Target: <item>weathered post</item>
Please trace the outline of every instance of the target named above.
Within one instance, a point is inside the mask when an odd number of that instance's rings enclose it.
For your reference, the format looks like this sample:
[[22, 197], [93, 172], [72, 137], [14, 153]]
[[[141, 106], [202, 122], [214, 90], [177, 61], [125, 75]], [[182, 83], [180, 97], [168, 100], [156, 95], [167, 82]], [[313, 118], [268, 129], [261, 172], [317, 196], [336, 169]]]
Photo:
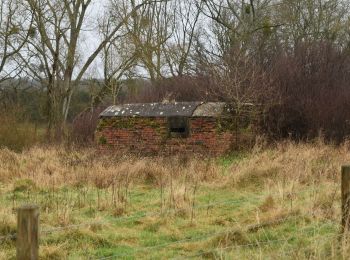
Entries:
[[38, 232], [39, 228], [39, 207], [36, 205], [24, 205], [17, 209], [17, 260], [38, 260], [39, 240]]
[[344, 232], [350, 230], [349, 226], [350, 214], [349, 216], [350, 210], [349, 212], [350, 206], [350, 165], [346, 165], [348, 166], [342, 166], [341, 175], [341, 190], [342, 210], [342, 227]]

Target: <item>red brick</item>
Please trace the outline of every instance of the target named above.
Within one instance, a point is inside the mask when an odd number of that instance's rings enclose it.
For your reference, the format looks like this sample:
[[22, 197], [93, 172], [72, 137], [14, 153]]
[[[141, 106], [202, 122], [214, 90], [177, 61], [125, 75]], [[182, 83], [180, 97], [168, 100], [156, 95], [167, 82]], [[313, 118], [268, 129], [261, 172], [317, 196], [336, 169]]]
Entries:
[[[134, 126], [129, 128], [120, 128], [107, 126], [99, 130], [95, 135], [98, 142], [103, 135], [106, 139], [108, 144], [98, 144], [101, 150], [129, 151], [144, 154], [170, 154], [199, 153], [217, 155], [227, 152], [232, 147], [233, 134], [229, 132], [218, 133], [215, 118], [190, 118], [190, 134], [188, 138], [167, 138], [167, 122], [166, 118], [133, 118]], [[125, 122], [125, 117], [122, 122]]]

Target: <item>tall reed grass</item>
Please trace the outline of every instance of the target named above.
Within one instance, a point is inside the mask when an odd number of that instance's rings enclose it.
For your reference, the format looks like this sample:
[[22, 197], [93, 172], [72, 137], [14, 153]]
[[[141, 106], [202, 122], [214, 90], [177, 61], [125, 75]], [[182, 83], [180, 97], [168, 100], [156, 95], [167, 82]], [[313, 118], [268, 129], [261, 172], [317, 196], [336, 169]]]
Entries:
[[17, 151], [22, 151], [23, 149], [31, 147], [39, 142], [43, 141], [43, 130], [39, 127], [33, 123], [29, 122], [24, 114], [17, 110], [10, 111], [1, 111], [0, 122], [0, 147], [4, 148], [5, 147]]

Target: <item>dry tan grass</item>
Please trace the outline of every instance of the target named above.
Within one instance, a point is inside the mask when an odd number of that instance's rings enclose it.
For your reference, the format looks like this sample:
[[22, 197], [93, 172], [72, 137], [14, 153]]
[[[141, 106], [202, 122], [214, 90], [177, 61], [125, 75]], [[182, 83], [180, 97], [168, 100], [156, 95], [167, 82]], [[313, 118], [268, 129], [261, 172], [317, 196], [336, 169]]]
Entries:
[[[12, 189], [32, 189], [36, 187], [53, 189], [64, 186], [82, 187], [88, 185], [101, 189], [109, 188], [115, 185], [150, 184], [158, 188], [164, 186], [173, 186], [173, 192], [172, 197], [179, 206], [190, 197], [190, 191], [193, 186], [206, 184], [230, 187], [237, 189], [259, 189], [269, 192], [277, 193], [283, 198], [291, 198], [300, 191], [300, 186], [305, 186], [317, 188], [323, 186], [332, 187], [339, 184], [339, 176], [340, 166], [350, 161], [349, 144], [347, 143], [339, 147], [328, 146], [321, 142], [312, 144], [297, 144], [290, 142], [279, 143], [275, 148], [265, 149], [255, 149], [246, 157], [232, 164], [226, 173], [223, 167], [217, 160], [211, 159], [174, 157], [170, 158], [138, 158], [130, 156], [99, 155], [94, 149], [67, 151], [60, 147], [35, 147], [20, 153], [16, 153], [7, 149], [0, 149], [0, 182], [5, 184], [12, 183]], [[315, 205], [319, 204], [329, 208], [332, 198], [328, 196], [322, 197], [315, 191]]]
[[[43, 223], [48, 226], [65, 226], [81, 223], [81, 215], [73, 213], [73, 209], [90, 208], [89, 202], [85, 201], [84, 192], [97, 195], [95, 207], [91, 211], [92, 219], [96, 216], [94, 212], [119, 217], [138, 210], [153, 211], [155, 208], [167, 216], [149, 216], [134, 222], [142, 232], [160, 233], [181, 238], [182, 230], [200, 228], [211, 224], [232, 230], [233, 226], [239, 228], [207, 242], [190, 243], [183, 246], [184, 251], [198, 250], [206, 246], [229, 247], [246, 243], [246, 236], [253, 236], [265, 230], [277, 228], [295, 217], [300, 226], [306, 226], [312, 222], [322, 223], [328, 221], [338, 223], [340, 219], [340, 166], [350, 161], [350, 145], [346, 143], [337, 147], [320, 143], [298, 144], [290, 142], [279, 143], [275, 147], [265, 148], [257, 147], [247, 155], [227, 159], [229, 163], [223, 163], [221, 159], [178, 157], [165, 158], [157, 157], [140, 158], [131, 156], [102, 155], [92, 149], [82, 150], [66, 150], [61, 147], [34, 147], [19, 153], [4, 149], [0, 149], [0, 195], [13, 194], [18, 191], [23, 197], [44, 190], [50, 194], [63, 196], [63, 203], [56, 212], [54, 204], [44, 200], [41, 208], [45, 216]], [[195, 216], [194, 207], [198, 190], [201, 189], [202, 204], [209, 198], [202, 195], [207, 188], [214, 190], [216, 195], [228, 193], [246, 197], [251, 202], [245, 202], [242, 210], [233, 211], [235, 216], [231, 219], [227, 215], [210, 220], [210, 213], [213, 209], [208, 210], [206, 216], [202, 214], [200, 221], [191, 221]], [[146, 191], [157, 191], [157, 197], [148, 203], [143, 203], [141, 208], [135, 209], [128, 205], [130, 192], [134, 187]], [[80, 230], [68, 235], [75, 236], [83, 241], [85, 236], [94, 243], [108, 246], [111, 241], [102, 239], [98, 234], [100, 227], [96, 226], [86, 230]], [[0, 209], [0, 233], [11, 233], [15, 228], [15, 219], [10, 212], [12, 207]], [[60, 245], [46, 245], [42, 250], [42, 258], [65, 258], [60, 252], [61, 246], [66, 247], [60, 239]], [[74, 188], [73, 197], [70, 201], [76, 202], [74, 206], [65, 203], [64, 191], [65, 187]], [[121, 241], [127, 245], [133, 245], [139, 243], [136, 235]], [[321, 244], [319, 249], [313, 245], [311, 255], [318, 255], [324, 249]], [[343, 255], [347, 256], [348, 241], [343, 241]], [[174, 226], [175, 219], [180, 221], [191, 220], [180, 226]], [[234, 220], [239, 218], [239, 225], [247, 228], [240, 228]], [[224, 200], [229, 197], [222, 198], [216, 197], [217, 200]], [[254, 195], [260, 198], [254, 201]]]
[[31, 180], [39, 187], [49, 187], [66, 185], [79, 186], [86, 184], [91, 184], [101, 189], [109, 187], [114, 182], [121, 178], [125, 179], [130, 178], [129, 182], [153, 184], [159, 186], [164, 182], [170, 178], [176, 179], [185, 177], [189, 180], [200, 180], [205, 181], [216, 180], [220, 173], [220, 168], [211, 160], [206, 160], [188, 159], [185, 164], [182, 158], [178, 157], [168, 158], [138, 158], [130, 156], [122, 156], [124, 157], [102, 155], [93, 149], [89, 149], [77, 151], [67, 151], [60, 147], [35, 147], [20, 153], [16, 153], [7, 149], [0, 149], [0, 181], [4, 183], [13, 183], [13, 180]]
[[[110, 188], [118, 191], [118, 201], [123, 204], [127, 196], [127, 191], [120, 191], [135, 184], [153, 185], [169, 195], [164, 200], [169, 200], [173, 207], [187, 212], [190, 206], [194, 188], [204, 185], [215, 185], [233, 189], [256, 190], [262, 190], [267, 194], [272, 193], [271, 201], [261, 207], [262, 211], [267, 211], [271, 203], [278, 204], [278, 199], [293, 201], [304, 188], [314, 189], [314, 204], [312, 208], [315, 214], [324, 216], [328, 218], [335, 214], [333, 202], [339, 198], [338, 187], [340, 183], [339, 173], [341, 165], [350, 161], [349, 144], [347, 143], [337, 148], [320, 142], [312, 144], [297, 144], [290, 142], [279, 143], [275, 148], [263, 149], [257, 148], [244, 158], [234, 162], [227, 171], [217, 160], [211, 159], [181, 157], [163, 158], [154, 157], [144, 158], [138, 158], [131, 156], [100, 155], [93, 149], [68, 151], [60, 147], [35, 147], [20, 153], [16, 153], [7, 149], [0, 149], [0, 182], [4, 183], [3, 192], [14, 190], [21, 190], [43, 188], [54, 190], [63, 186], [84, 187], [88, 185], [101, 190]], [[324, 193], [316, 192], [320, 189], [325, 189]], [[115, 213], [122, 214], [122, 208]]]
[[230, 184], [237, 186], [251, 187], [254, 188], [261, 187], [267, 191], [272, 190], [276, 190], [280, 192], [281, 196], [295, 193], [300, 191], [300, 186], [320, 187], [329, 185], [340, 184], [340, 167], [350, 161], [349, 145], [347, 143], [339, 147], [335, 147], [321, 143], [307, 144], [297, 144], [290, 142], [285, 142], [277, 145], [275, 148], [255, 151], [250, 156], [231, 167]]

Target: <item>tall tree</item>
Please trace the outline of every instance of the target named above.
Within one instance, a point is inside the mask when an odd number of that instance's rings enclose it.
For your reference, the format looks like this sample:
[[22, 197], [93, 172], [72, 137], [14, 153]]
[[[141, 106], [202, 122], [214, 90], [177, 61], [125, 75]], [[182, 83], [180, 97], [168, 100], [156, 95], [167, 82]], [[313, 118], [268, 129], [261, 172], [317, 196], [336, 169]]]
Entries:
[[21, 67], [16, 63], [14, 59], [16, 55], [20, 52], [27, 41], [29, 37], [33, 37], [35, 33], [35, 30], [32, 26], [32, 17], [31, 13], [24, 10], [21, 1], [15, 0], [1, 0], [0, 3], [0, 83], [10, 78], [13, 78], [19, 75], [21, 71]]
[[[118, 35], [109, 41], [104, 47], [101, 53], [103, 64], [103, 84], [98, 93], [94, 95], [92, 102], [92, 108], [94, 107], [102, 101], [105, 96], [112, 95], [113, 104], [116, 104], [118, 96], [122, 87], [121, 79], [127, 79], [133, 77], [135, 73], [133, 73], [137, 58], [136, 49], [132, 45], [130, 46], [127, 37], [127, 33], [122, 35]], [[107, 15], [100, 21], [100, 33], [103, 38], [107, 37], [110, 32], [110, 30], [114, 28], [114, 24], [120, 22], [119, 20], [115, 21], [116, 17]]]
[[170, 72], [173, 77], [182, 76], [185, 74], [190, 74], [193, 70], [191, 62], [191, 52], [193, 52], [194, 42], [198, 36], [198, 25], [200, 18], [202, 5], [197, 6], [194, 1], [187, 1], [189, 2], [180, 3], [173, 6], [175, 15], [175, 25], [173, 29], [174, 33], [172, 38], [165, 43], [164, 49], [164, 53]]
[[[194, 0], [184, 2], [170, 1], [156, 2], [139, 9], [129, 20], [126, 20], [125, 29], [126, 38], [129, 43], [136, 50], [137, 67], [141, 76], [146, 76], [153, 82], [172, 76], [174, 77], [181, 76], [190, 72], [191, 68], [190, 63], [194, 40], [198, 31], [198, 24], [200, 17], [201, 11], [197, 6]], [[119, 20], [135, 6], [135, 1], [128, 1], [124, 0], [122, 5], [117, 4], [111, 6]], [[118, 3], [120, 1], [113, 1]]]
[[218, 54], [225, 52], [230, 52], [234, 49], [245, 52], [243, 53], [254, 55], [254, 50], [261, 35], [261, 33], [265, 33], [272, 29], [280, 26], [280, 23], [272, 23], [272, 18], [273, 12], [271, 9], [271, 5], [275, 4], [276, 1], [270, 0], [253, 0], [249, 1], [243, 0], [239, 1], [227, 0], [203, 0], [201, 2], [203, 7], [201, 8], [204, 15], [211, 19], [212, 23], [212, 32], [215, 36], [217, 40]]
[[[154, 1], [148, 0], [141, 0], [130, 9], [125, 15], [123, 20], [116, 24], [102, 40], [98, 43], [96, 48], [85, 58], [79, 54], [79, 43], [81, 40], [82, 32], [88, 24], [88, 12], [92, 5], [92, 0], [26, 0], [29, 8], [34, 13], [34, 22], [38, 31], [38, 35], [35, 40], [31, 41], [27, 51], [31, 53], [31, 60], [26, 62], [32, 75], [38, 78], [44, 83], [47, 88], [48, 100], [48, 133], [51, 137], [53, 129], [60, 136], [64, 129], [70, 107], [73, 92], [88, 69], [108, 43], [117, 35], [128, 19], [140, 9]], [[28, 60], [23, 55], [22, 60]], [[39, 66], [41, 73], [36, 70]]]
[[166, 62], [163, 54], [164, 44], [173, 36], [174, 20], [174, 15], [171, 9], [171, 1], [159, 1], [143, 6], [126, 19], [124, 18], [137, 6], [135, 0], [123, 0], [123, 5], [115, 4], [115, 3], [120, 1], [114, 1], [114, 9], [116, 14], [119, 14], [116, 19], [125, 21], [125, 33], [128, 37], [129, 43], [136, 51], [139, 70], [141, 74], [146, 72], [151, 81], [155, 81], [164, 77], [166, 73], [165, 68]]
[[293, 49], [303, 42], [322, 41], [326, 41], [330, 43], [334, 43], [341, 47], [347, 47], [349, 40], [349, 17], [350, 5], [348, 1], [338, 0], [282, 0], [275, 8], [276, 15], [275, 16], [279, 21], [284, 21], [278, 32], [280, 41], [284, 49], [288, 50]]

